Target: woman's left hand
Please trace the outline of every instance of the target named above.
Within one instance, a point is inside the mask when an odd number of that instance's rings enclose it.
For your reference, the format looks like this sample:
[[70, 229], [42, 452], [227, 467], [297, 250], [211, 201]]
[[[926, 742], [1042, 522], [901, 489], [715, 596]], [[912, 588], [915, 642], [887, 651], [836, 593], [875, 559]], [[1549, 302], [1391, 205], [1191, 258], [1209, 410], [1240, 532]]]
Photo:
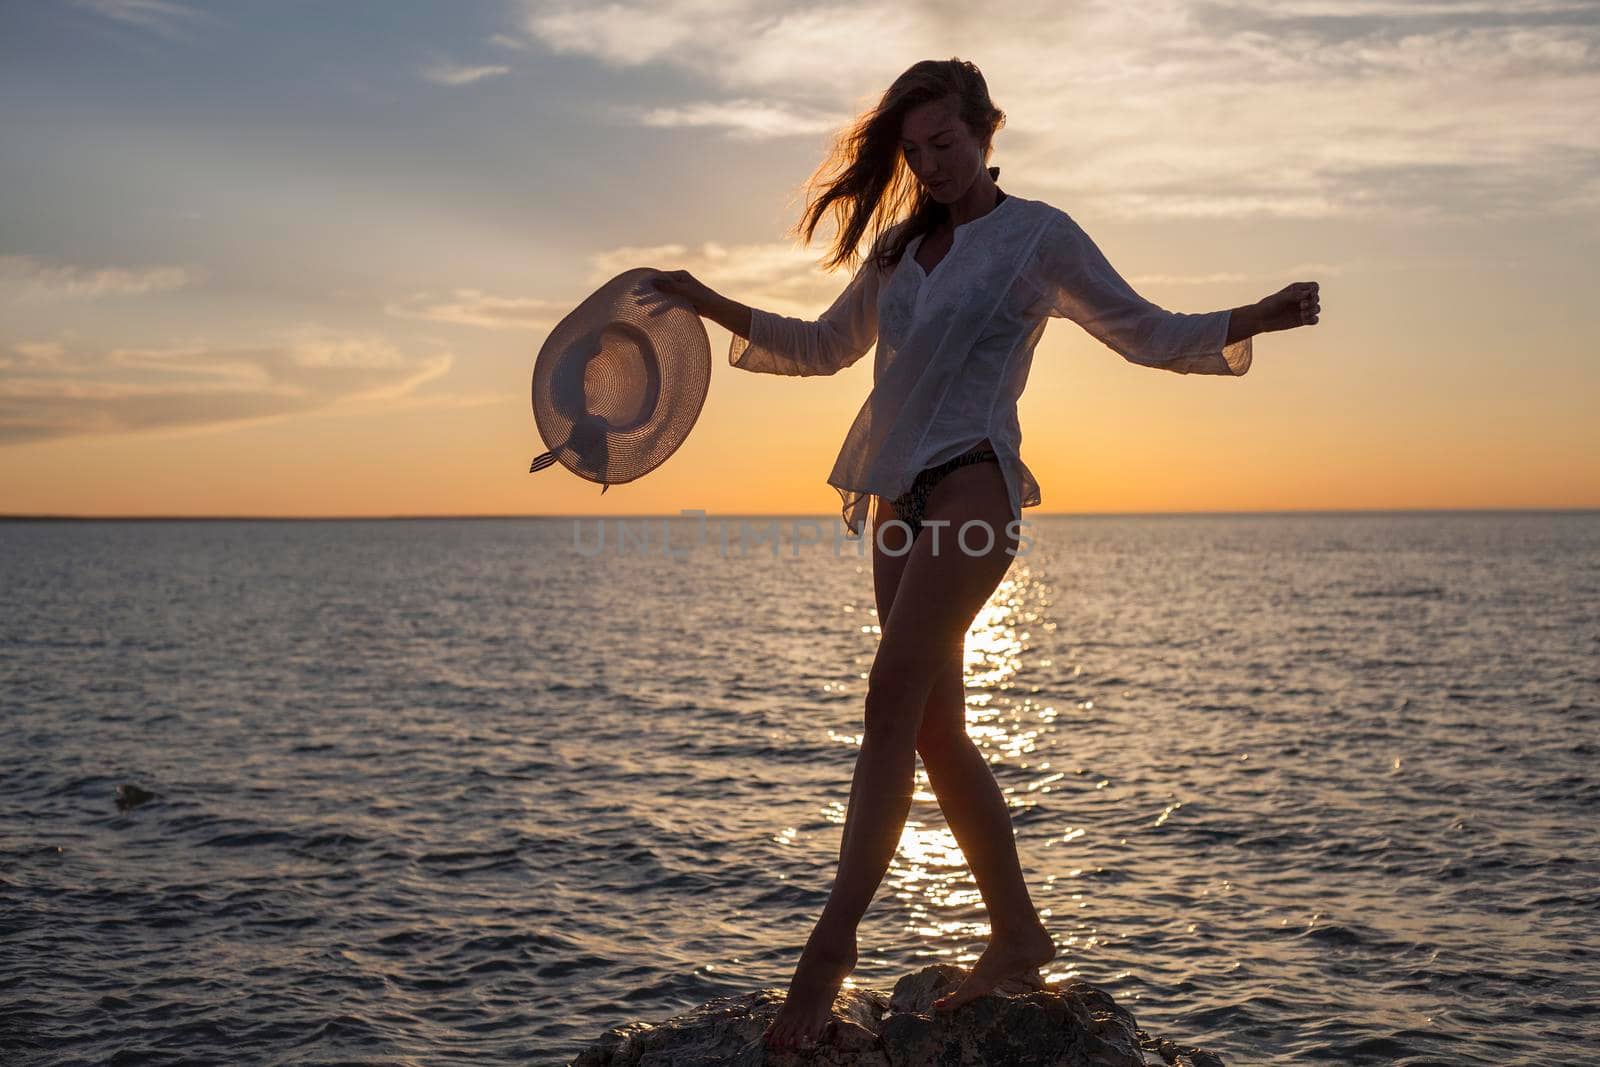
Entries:
[[1293, 283], [1260, 302], [1261, 332], [1284, 330], [1317, 324], [1320, 314], [1320, 287], [1316, 281]]

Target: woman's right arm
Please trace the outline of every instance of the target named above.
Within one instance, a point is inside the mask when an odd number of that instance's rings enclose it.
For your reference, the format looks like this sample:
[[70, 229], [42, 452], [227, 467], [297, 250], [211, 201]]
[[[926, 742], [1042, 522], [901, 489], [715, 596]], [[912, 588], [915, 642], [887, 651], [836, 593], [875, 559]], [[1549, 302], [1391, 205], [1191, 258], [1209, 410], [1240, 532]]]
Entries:
[[879, 270], [869, 257], [831, 306], [816, 320], [790, 317], [720, 299], [711, 317], [733, 333], [729, 354], [729, 365], [752, 372], [802, 376], [831, 375], [859, 360], [876, 342]]
[[732, 335], [729, 353], [729, 365], [752, 372], [799, 376], [830, 375], [856, 362], [877, 341], [877, 301], [882, 274], [869, 254], [835, 302], [816, 320], [785, 316], [739, 303], [708, 288], [684, 271], [667, 272], [655, 280], [658, 289], [688, 300], [698, 314], [726, 328]]
[[752, 327], [753, 309], [713, 291], [703, 305], [696, 308], [698, 314], [715, 322], [735, 335], [748, 338]]

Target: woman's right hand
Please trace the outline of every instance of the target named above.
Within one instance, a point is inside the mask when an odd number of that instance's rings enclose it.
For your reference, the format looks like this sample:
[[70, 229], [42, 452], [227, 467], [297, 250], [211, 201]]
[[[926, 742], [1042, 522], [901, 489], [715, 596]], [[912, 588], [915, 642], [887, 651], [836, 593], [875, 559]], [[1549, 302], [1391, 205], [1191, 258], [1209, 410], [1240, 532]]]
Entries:
[[[717, 298], [717, 294], [698, 280], [688, 270], [661, 271], [653, 276], [646, 278], [643, 283], [647, 305], [653, 308], [661, 304], [660, 296], [679, 299], [687, 303], [697, 314], [704, 315], [706, 310]], [[648, 299], [653, 295], [658, 296], [655, 301]]]

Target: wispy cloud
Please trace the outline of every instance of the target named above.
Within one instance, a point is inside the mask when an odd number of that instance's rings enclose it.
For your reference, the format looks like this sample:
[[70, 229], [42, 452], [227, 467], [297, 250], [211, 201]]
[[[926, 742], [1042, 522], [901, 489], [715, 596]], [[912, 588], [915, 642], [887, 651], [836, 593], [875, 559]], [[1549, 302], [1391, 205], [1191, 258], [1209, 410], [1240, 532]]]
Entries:
[[[414, 395], [419, 387], [448, 373], [454, 359], [449, 352], [408, 355], [379, 337], [339, 334], [315, 327], [301, 327], [260, 348], [194, 345], [97, 351], [55, 341], [12, 344], [0, 375], [0, 446], [72, 436], [186, 428], [219, 428], [244, 422], [306, 414], [380, 401], [433, 402]], [[463, 397], [445, 397], [446, 405], [462, 403]]]
[[0, 255], [0, 299], [30, 300], [60, 298], [92, 298], [116, 295], [138, 295], [187, 287], [202, 279], [202, 272], [190, 267], [164, 266], [138, 269], [118, 268], [89, 268], [71, 265], [49, 264], [31, 256]]
[[817, 267], [824, 253], [818, 245], [808, 250], [794, 243], [765, 243], [728, 246], [708, 241], [694, 248], [679, 243], [618, 246], [590, 256], [579, 289], [563, 300], [489, 294], [476, 289], [457, 289], [446, 293], [423, 291], [386, 304], [385, 313], [396, 317], [484, 328], [529, 330], [542, 335], [550, 330], [593, 290], [619, 274], [645, 265], [663, 270], [686, 269], [715, 289], [753, 293], [774, 310], [787, 314], [815, 314], [829, 304], [848, 275], [842, 269], [829, 276]]
[[1236, 217], [1509, 218], [1528, 214], [1593, 213], [1600, 194], [1600, 8], [1573, 0], [1421, 0], [1158, 0], [1131, 6], [1110, 0], [1070, 5], [1024, 0], [996, 20], [952, 0], [913, 4], [876, 0], [849, 5], [763, 0], [618, 0], [597, 6], [575, 0], [522, 0], [522, 28], [540, 46], [615, 67], [658, 65], [686, 73], [706, 86], [687, 101], [656, 102], [619, 113], [636, 124], [722, 127], [732, 139], [804, 136], [841, 126], [913, 62], [957, 52], [978, 62], [1009, 122], [997, 138], [995, 163], [1042, 195], [1065, 194], [1089, 215], [1134, 219]]
[[[844, 267], [829, 274], [818, 267], [824, 253], [820, 246], [804, 247], [797, 243], [769, 242], [730, 246], [707, 241], [696, 247], [680, 244], [616, 247], [591, 257], [585, 284], [595, 287], [624, 271], [646, 264], [663, 270], [684, 269], [714, 289], [742, 293], [758, 305], [783, 314], [813, 319], [836, 298], [849, 277]], [[1163, 273], [1127, 273], [1128, 282], [1143, 291], [1169, 286], [1231, 285], [1252, 282], [1282, 286], [1282, 278], [1336, 277], [1358, 270], [1364, 273], [1385, 267], [1380, 263], [1336, 263], [1300, 261], [1283, 268], [1270, 264], [1255, 272]], [[572, 309], [564, 306], [550, 319], [552, 325]], [[1413, 270], [1419, 265], [1408, 261], [1402, 269]]]
[[596, 286], [629, 269], [647, 265], [662, 270], [686, 269], [714, 290], [743, 293], [763, 307], [781, 314], [813, 317], [828, 306], [849, 278], [849, 272], [842, 267], [829, 275], [818, 268], [825, 251], [818, 245], [807, 249], [796, 243], [767, 242], [728, 246], [712, 241], [693, 247], [682, 244], [616, 247], [591, 257], [586, 284]]
[[[882, 77], [885, 54], [941, 55], [955, 5], [944, 0], [916, 5], [874, 0], [858, 3], [792, 3], [782, 0], [622, 0], [596, 6], [579, 0], [523, 0], [523, 26], [530, 36], [551, 50], [593, 57], [610, 66], [627, 67], [659, 63], [687, 70], [723, 87], [794, 92], [808, 96], [831, 95], [850, 83], [860, 86]], [[1001, 19], [990, 35], [1002, 38], [1018, 19]]]
[[385, 313], [397, 317], [499, 329], [550, 329], [569, 310], [549, 301], [529, 298], [496, 296], [473, 289], [456, 289], [449, 293], [421, 292], [386, 304]]
[[839, 111], [828, 111], [757, 99], [734, 99], [725, 101], [711, 101], [668, 107], [616, 107], [612, 112], [619, 121], [653, 127], [694, 127], [725, 128], [733, 140], [762, 140], [806, 134], [826, 133], [848, 121], [849, 115]]
[[616, 66], [634, 66], [647, 63], [691, 46], [698, 40], [693, 15], [704, 15], [699, 31], [712, 30], [733, 13], [734, 5], [711, 6], [691, 0], [658, 4], [627, 2], [598, 5], [558, 2], [525, 2], [525, 27], [536, 40], [556, 51], [590, 55]]
[[76, 6], [119, 24], [158, 35], [173, 41], [190, 42], [194, 40], [193, 29], [197, 28], [196, 24], [211, 20], [211, 14], [168, 0], [72, 0]]
[[489, 78], [508, 74], [511, 68], [503, 65], [464, 66], [451, 63], [442, 62], [431, 64], [423, 69], [421, 74], [424, 79], [435, 84], [450, 86], [458, 86], [470, 84]]

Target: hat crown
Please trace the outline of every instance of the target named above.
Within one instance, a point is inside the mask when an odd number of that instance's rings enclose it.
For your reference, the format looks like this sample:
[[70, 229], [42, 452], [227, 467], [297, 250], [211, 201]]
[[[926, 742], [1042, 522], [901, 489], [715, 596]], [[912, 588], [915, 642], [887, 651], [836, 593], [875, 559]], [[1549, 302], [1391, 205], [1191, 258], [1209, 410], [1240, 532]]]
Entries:
[[652, 417], [659, 402], [661, 379], [658, 354], [650, 336], [630, 323], [610, 322], [600, 331], [597, 352], [587, 361], [584, 372], [585, 411], [603, 418], [614, 430], [628, 430], [644, 424]]

